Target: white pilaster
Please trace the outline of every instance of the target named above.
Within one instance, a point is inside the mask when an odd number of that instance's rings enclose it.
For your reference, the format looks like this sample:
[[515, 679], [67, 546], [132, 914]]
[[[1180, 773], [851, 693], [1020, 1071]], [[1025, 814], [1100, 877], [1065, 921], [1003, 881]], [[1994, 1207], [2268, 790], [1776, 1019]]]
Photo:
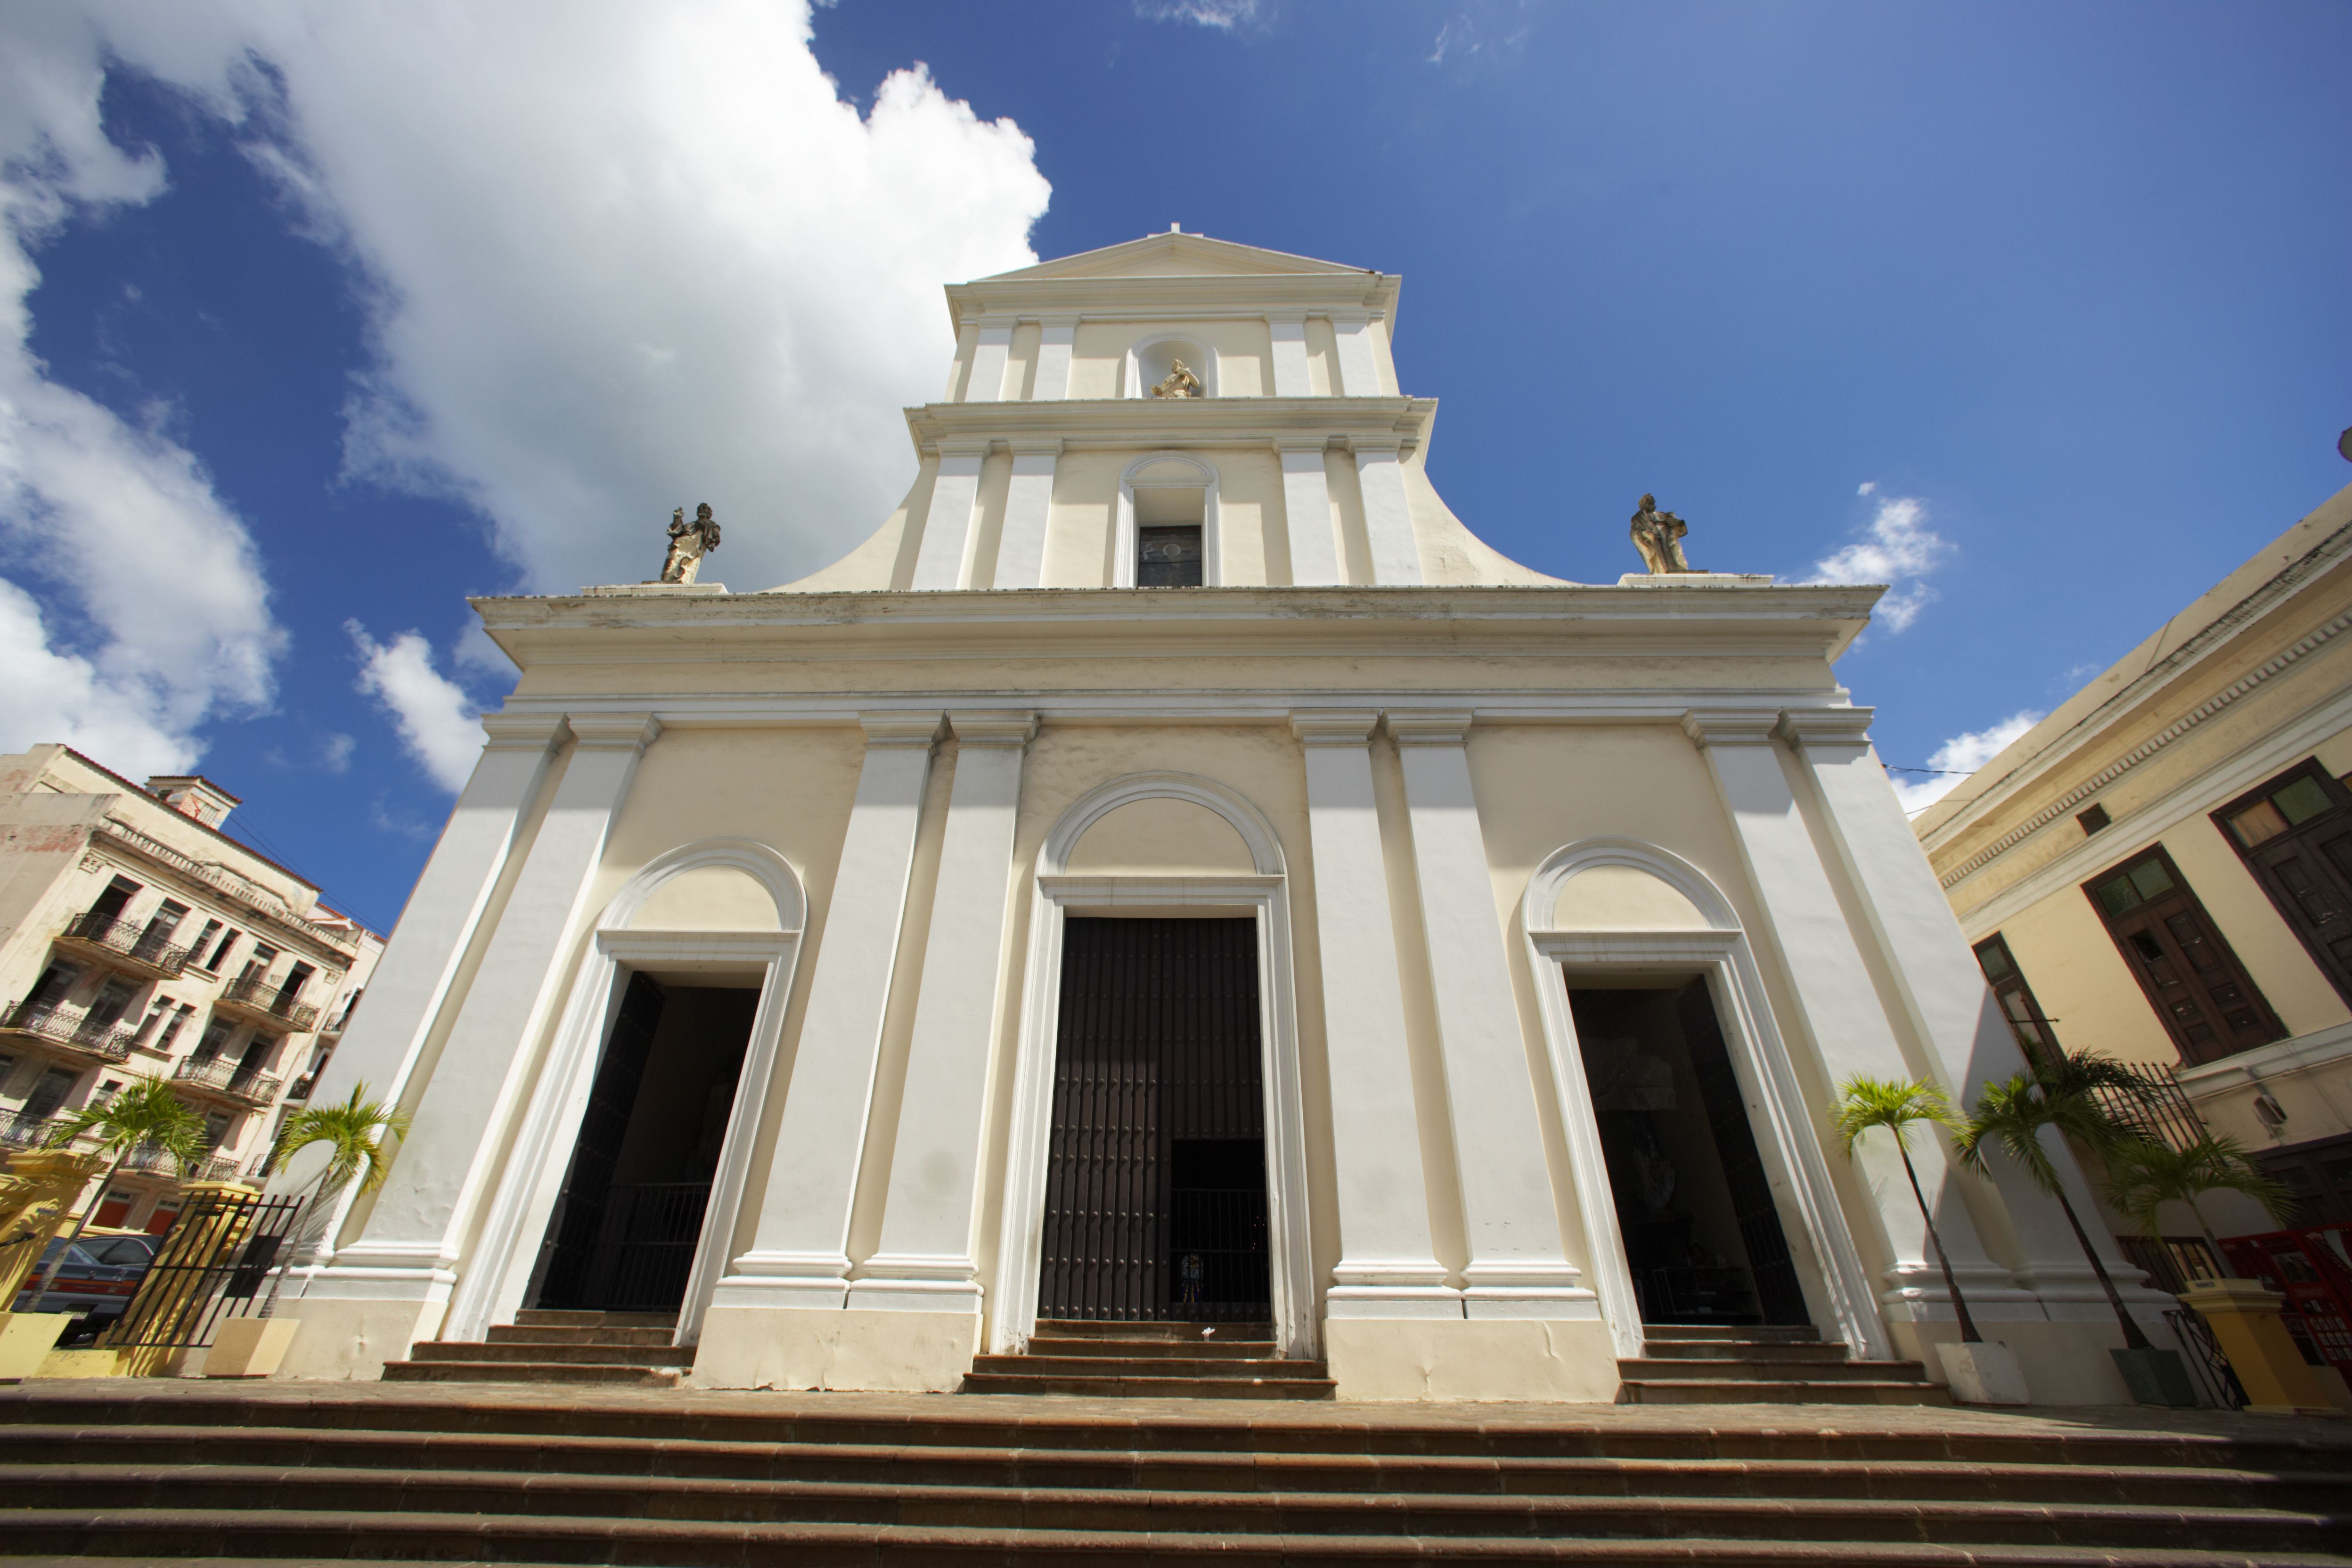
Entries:
[[613, 816], [625, 797], [644, 749], [660, 731], [659, 721], [641, 713], [570, 717], [576, 745], [415, 1110], [413, 1126], [369, 1216], [364, 1235], [343, 1249], [311, 1294], [333, 1295], [335, 1277], [354, 1269], [376, 1281], [366, 1293], [437, 1299], [445, 1295], [477, 1210], [488, 1194], [507, 1141], [501, 1134], [534, 1077], [534, 1051], [570, 972], [567, 957], [583, 915], [582, 903], [600, 862]]
[[1338, 1194], [1337, 1213], [1341, 1250], [1326, 1302], [1329, 1317], [1462, 1317], [1462, 1299], [1433, 1256], [1392, 917], [1368, 748], [1376, 711], [1294, 711], [1291, 725], [1304, 750]]
[[[1795, 1008], [1832, 1085], [1858, 1075], [1897, 1080], [1915, 1077], [1892, 1028], [1772, 742], [1779, 714], [1747, 710], [1693, 710], [1684, 720], [1685, 730], [1702, 749], [1735, 831], [1744, 869], [1787, 974]], [[1855, 1156], [1874, 1200], [1874, 1222], [1892, 1262], [1882, 1280], [1885, 1304], [1907, 1308], [1942, 1301], [1946, 1293], [1897, 1151], [1890, 1138], [1864, 1138]], [[1939, 1138], [1915, 1138], [1911, 1151], [1922, 1187], [1936, 1202], [1938, 1231], [1973, 1310], [1983, 1313], [2004, 1297], [2014, 1298], [2007, 1272], [1991, 1264], [1962, 1202], [1942, 1200], [1952, 1178], [1946, 1149]]]
[[1285, 511], [1291, 562], [1291, 579], [1293, 585], [1328, 585], [1342, 583], [1325, 466], [1325, 437], [1276, 440], [1282, 468]]
[[[1830, 838], [1885, 954], [1911, 1030], [1931, 1053], [1933, 1069], [1958, 1106], [1970, 1105], [1987, 1080], [2001, 1081], [2028, 1068], [1867, 736], [1872, 709], [1784, 712], [1778, 733], [1797, 748], [1818, 794]], [[2037, 1283], [2069, 1302], [2103, 1295], [2063, 1212], [2010, 1162], [1996, 1159], [1991, 1171]], [[2051, 1153], [2079, 1214], [2097, 1213], [2091, 1189], [2071, 1151], [2053, 1134]], [[2118, 1252], [2104, 1226], [2087, 1227], [2110, 1270], [2127, 1279], [2137, 1271]]]
[[988, 447], [986, 440], [940, 442], [939, 464], [919, 550], [911, 587], [918, 590], [955, 590], [968, 585], [979, 479]]
[[1013, 468], [992, 585], [1000, 590], [1040, 587], [1055, 470], [1062, 444], [1058, 439], [1025, 440], [1012, 441]]
[[1046, 317], [1041, 321], [1041, 337], [1034, 384], [1033, 400], [1066, 400], [1066, 396], [1077, 317]]
[[815, 966], [751, 1250], [739, 1257], [714, 1295], [714, 1306], [842, 1307], [846, 1303], [848, 1226], [906, 900], [916, 833], [941, 716], [934, 713], [861, 715], [867, 748], [815, 955]]
[[1270, 331], [1274, 394], [1276, 397], [1305, 397], [1312, 395], [1305, 331], [1304, 313], [1270, 314], [1265, 317]]
[[958, 749], [878, 1252], [866, 1262], [848, 1296], [852, 1308], [979, 1313], [982, 1300], [972, 1241], [992, 1043], [1003, 1005], [1006, 962], [1003, 946], [1023, 759], [1037, 723], [1031, 713], [950, 714]]
[[1014, 323], [1009, 321], [983, 321], [978, 327], [976, 346], [964, 401], [970, 403], [1002, 401]]
[[1390, 711], [1387, 720], [1402, 761], [1426, 947], [1437, 1016], [1469, 1256], [1464, 1273], [1468, 1317], [1565, 1318], [1598, 1316], [1597, 1298], [1577, 1285], [1578, 1270], [1566, 1261], [1537, 1110], [1536, 1091], [1517, 1010], [1465, 744], [1473, 716], [1466, 710]]
[[1368, 397], [1381, 395], [1371, 324], [1366, 316], [1336, 314], [1331, 317], [1337, 348], [1338, 385], [1334, 387], [1334, 395], [1353, 397]]
[[1423, 577], [1403, 479], [1399, 442], [1359, 439], [1352, 442], [1361, 493], [1374, 583], [1381, 585], [1420, 585]]

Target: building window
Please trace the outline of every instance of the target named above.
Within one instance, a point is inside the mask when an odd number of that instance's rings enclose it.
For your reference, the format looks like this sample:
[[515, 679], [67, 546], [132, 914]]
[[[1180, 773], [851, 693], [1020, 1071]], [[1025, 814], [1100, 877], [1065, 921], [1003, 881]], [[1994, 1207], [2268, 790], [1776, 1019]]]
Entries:
[[207, 919], [200, 933], [191, 947], [191, 963], [199, 967], [210, 968], [209, 959], [225, 922], [216, 919]]
[[1202, 586], [1204, 563], [1202, 527], [1197, 525], [1144, 526], [1138, 528], [1138, 587]]
[[2278, 910], [2343, 997], [2352, 1003], [2352, 793], [2313, 761], [2309, 761], [2223, 807], [2213, 816]]
[[88, 929], [96, 933], [101, 934], [120, 917], [130, 900], [142, 890], [142, 884], [117, 875], [93, 902], [87, 914]]
[[2052, 1021], [2043, 1013], [2002, 937], [1998, 933], [1976, 944], [1973, 951], [2015, 1037], [2031, 1059], [2060, 1049], [2049, 1026]]
[[2077, 815], [2078, 822], [2087, 836], [2095, 834], [2110, 825], [2111, 816], [2103, 805], [2095, 804]]
[[185, 1026], [194, 1011], [193, 1005], [181, 1003], [150, 1048], [159, 1053], [167, 1052]]
[[226, 956], [237, 940], [240, 933], [235, 928], [228, 928], [204, 962], [203, 967], [215, 973], [218, 973]]
[[2167, 854], [2154, 848], [2092, 879], [2084, 889], [2183, 1057], [2190, 1064], [2212, 1060], [2284, 1037], [2284, 1029]]

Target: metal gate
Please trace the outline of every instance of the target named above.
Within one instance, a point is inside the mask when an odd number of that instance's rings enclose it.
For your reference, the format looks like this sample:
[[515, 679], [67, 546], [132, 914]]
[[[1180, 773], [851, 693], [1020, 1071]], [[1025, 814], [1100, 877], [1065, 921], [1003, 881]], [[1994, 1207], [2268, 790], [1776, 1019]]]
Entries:
[[1134, 1321], [1263, 1321], [1271, 1318], [1256, 923], [1252, 918], [1131, 920], [1070, 918], [1066, 926], [1038, 1309], [1041, 1318]]
[[252, 1314], [282, 1253], [289, 1259], [303, 1200], [236, 1192], [211, 1192], [191, 1195], [121, 1318], [98, 1342], [100, 1348], [192, 1348], [209, 1345], [221, 1320]]

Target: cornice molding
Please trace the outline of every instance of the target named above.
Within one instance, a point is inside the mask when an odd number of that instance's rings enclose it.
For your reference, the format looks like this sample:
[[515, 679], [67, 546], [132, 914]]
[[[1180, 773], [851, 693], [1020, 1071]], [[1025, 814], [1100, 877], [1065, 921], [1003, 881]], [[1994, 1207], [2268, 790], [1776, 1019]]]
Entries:
[[1857, 707], [1842, 709], [1784, 710], [1774, 731], [1776, 736], [1801, 749], [1818, 749], [1830, 746], [1863, 748], [1872, 744], [1868, 731], [1874, 716], [1874, 708]]
[[941, 729], [942, 714], [936, 710], [911, 713], [887, 711], [862, 711], [856, 715], [869, 749], [890, 748], [929, 748], [936, 742]]
[[920, 454], [970, 450], [969, 443], [1003, 444], [1056, 438], [1066, 449], [1092, 447], [1264, 447], [1285, 438], [1396, 444], [1408, 450], [1427, 440], [1438, 401], [1423, 397], [1293, 397], [1121, 398], [936, 403], [905, 410], [910, 438]]
[[1013, 748], [1024, 747], [1035, 735], [1039, 721], [1036, 712], [950, 712], [948, 723], [961, 745]]
[[1423, 746], [1463, 746], [1475, 716], [1469, 709], [1404, 709], [1388, 710], [1384, 716], [1391, 739], [1399, 747]]
[[1273, 312], [1342, 313], [1377, 317], [1394, 315], [1402, 279], [1375, 272], [1333, 271], [1289, 274], [1245, 274], [984, 279], [949, 287], [945, 292], [950, 318], [958, 326], [984, 315], [1041, 320], [1048, 316], [1105, 321], [1210, 318], [1253, 319]]
[[1380, 709], [1294, 710], [1288, 715], [1292, 733], [1305, 747], [1364, 748], [1381, 718]]
[[1748, 709], [1692, 709], [1685, 711], [1680, 723], [1685, 734], [1703, 750], [1710, 747], [1771, 744], [1783, 719], [1782, 713]]
[[567, 715], [566, 720], [581, 751], [625, 751], [640, 752], [658, 736], [662, 727], [659, 720], [646, 712]]

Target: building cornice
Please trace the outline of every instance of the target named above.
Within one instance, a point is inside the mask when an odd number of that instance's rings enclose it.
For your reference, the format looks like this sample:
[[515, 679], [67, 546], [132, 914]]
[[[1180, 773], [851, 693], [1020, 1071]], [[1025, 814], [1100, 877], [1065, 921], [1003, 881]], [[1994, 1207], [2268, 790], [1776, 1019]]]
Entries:
[[1414, 447], [1426, 440], [1437, 409], [1436, 400], [1422, 397], [1310, 397], [1134, 398], [936, 403], [905, 410], [909, 434], [919, 451], [928, 454], [971, 443], [1005, 445], [1058, 439], [1065, 450], [1092, 447], [1268, 447], [1283, 439], [1357, 440]]
[[587, 596], [474, 599], [488, 632], [520, 666], [738, 661], [747, 658], [844, 662], [864, 659], [1303, 657], [1532, 658], [1652, 657], [1835, 658], [1864, 626], [1881, 588], [1841, 586], [1704, 586], [1639, 589], [1563, 584], [1443, 587], [1265, 587], [757, 594], [696, 596], [608, 592]]
[[1288, 274], [1229, 274], [983, 279], [949, 287], [945, 292], [951, 321], [957, 324], [984, 317], [1038, 320], [1048, 316], [1101, 321], [1255, 318], [1270, 312], [1393, 317], [1401, 290], [1401, 278], [1374, 272], [1334, 271]]

